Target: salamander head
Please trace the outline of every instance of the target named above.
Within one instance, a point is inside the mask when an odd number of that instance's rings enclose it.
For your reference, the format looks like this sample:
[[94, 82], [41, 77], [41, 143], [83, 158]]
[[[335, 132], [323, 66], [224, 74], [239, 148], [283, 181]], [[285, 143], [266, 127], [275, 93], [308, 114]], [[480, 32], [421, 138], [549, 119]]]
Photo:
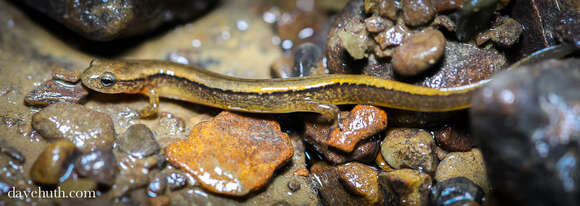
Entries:
[[143, 85], [135, 76], [140, 76], [137, 74], [133, 74], [130, 67], [126, 62], [120, 61], [104, 61], [92, 59], [89, 66], [81, 75], [81, 80], [84, 86], [90, 89], [103, 93], [138, 93], [142, 91]]

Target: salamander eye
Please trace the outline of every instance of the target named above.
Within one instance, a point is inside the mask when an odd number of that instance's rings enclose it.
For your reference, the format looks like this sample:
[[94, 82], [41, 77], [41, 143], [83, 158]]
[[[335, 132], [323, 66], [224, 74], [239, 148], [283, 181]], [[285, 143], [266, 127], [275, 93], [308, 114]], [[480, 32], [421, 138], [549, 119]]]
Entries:
[[112, 73], [108, 72], [104, 73], [100, 76], [100, 81], [102, 86], [105, 87], [109, 87], [115, 84], [115, 77]]

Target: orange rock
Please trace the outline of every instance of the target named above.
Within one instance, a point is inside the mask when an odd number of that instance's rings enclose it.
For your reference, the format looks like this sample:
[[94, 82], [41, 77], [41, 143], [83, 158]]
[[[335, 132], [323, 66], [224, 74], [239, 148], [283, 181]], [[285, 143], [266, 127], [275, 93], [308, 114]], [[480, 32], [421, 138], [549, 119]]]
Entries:
[[371, 167], [367, 165], [361, 163], [355, 162], [351, 162], [341, 165], [337, 166], [337, 173], [343, 184], [349, 191], [355, 194], [364, 197], [370, 205], [381, 204], [383, 197], [378, 181], [378, 172]]
[[332, 131], [326, 144], [346, 152], [352, 152], [358, 142], [371, 136], [383, 130], [387, 127], [387, 115], [385, 111], [377, 107], [364, 105], [356, 105], [350, 113], [349, 117], [339, 122], [339, 126]]
[[212, 192], [235, 196], [242, 196], [259, 189], [266, 184], [276, 169], [292, 157], [294, 152], [288, 135], [282, 132], [279, 124], [275, 121], [237, 114], [225, 111], [216, 116], [213, 120], [200, 123], [193, 128], [189, 137], [170, 144], [166, 149], [166, 155], [170, 163], [193, 175], [201, 184], [204, 188]]
[[305, 177], [309, 175], [309, 173], [307, 169], [305, 168], [301, 168], [294, 171], [294, 173], [295, 176], [301, 176]]

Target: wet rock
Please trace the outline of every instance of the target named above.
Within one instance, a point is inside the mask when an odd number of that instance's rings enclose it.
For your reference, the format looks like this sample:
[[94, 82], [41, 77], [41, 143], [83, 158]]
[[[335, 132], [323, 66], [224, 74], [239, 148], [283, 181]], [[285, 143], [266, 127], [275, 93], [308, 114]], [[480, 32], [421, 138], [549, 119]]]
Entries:
[[392, 20], [396, 20], [397, 16], [397, 13], [398, 9], [396, 4], [395, 1], [389, 0], [365, 0], [364, 5], [365, 13], [370, 14], [374, 14], [381, 17], [388, 18]]
[[431, 134], [421, 129], [399, 128], [390, 129], [386, 132], [386, 136], [381, 145], [381, 153], [387, 163], [395, 169], [410, 168], [420, 170], [429, 173], [433, 173], [437, 167], [438, 160], [434, 151], [436, 147], [435, 143]]
[[444, 52], [446, 40], [442, 33], [437, 30], [428, 29], [422, 32], [414, 34], [404, 42], [402, 46], [397, 47], [394, 51], [392, 62], [394, 70], [399, 74], [407, 76], [415, 75], [423, 72], [439, 60]]
[[435, 131], [434, 135], [438, 145], [448, 150], [453, 151], [469, 151], [475, 145], [473, 138], [470, 133], [467, 129], [454, 126], [446, 126], [436, 131]]
[[238, 196], [245, 195], [264, 186], [277, 168], [292, 157], [293, 149], [287, 134], [281, 132], [279, 124], [274, 121], [270, 120], [249, 117], [229, 112], [223, 112], [210, 121], [200, 123], [193, 128], [190, 135], [187, 139], [174, 142], [166, 148], [166, 154], [170, 163], [192, 174], [201, 184], [205, 189], [217, 193]]
[[351, 57], [358, 60], [363, 59], [368, 48], [367, 42], [368, 38], [368, 33], [367, 33], [365, 25], [359, 22], [356, 24], [349, 24], [345, 25], [344, 30], [338, 31], [337, 34], [340, 40], [341, 44]]
[[47, 139], [69, 139], [77, 148], [83, 152], [89, 152], [95, 150], [108, 150], [112, 148], [115, 135], [112, 119], [106, 114], [94, 111], [77, 104], [59, 103], [55, 103], [45, 108], [32, 116], [32, 127], [42, 136]]
[[170, 196], [167, 196], [163, 195], [165, 196], [160, 196], [148, 199], [150, 200], [150, 205], [153, 206], [167, 206], [171, 205], [171, 200]]
[[107, 185], [112, 185], [115, 180], [115, 175], [118, 173], [117, 162], [111, 150], [104, 151], [100, 150], [96, 150], [91, 152], [83, 154], [75, 161], [75, 168], [78, 175], [89, 178], [99, 183]]
[[75, 83], [79, 82], [81, 73], [81, 71], [75, 70], [69, 70], [62, 67], [57, 67], [53, 69], [52, 74], [52, 79], [55, 80], [59, 80], [70, 83]]
[[448, 16], [444, 15], [437, 15], [431, 24], [432, 27], [439, 26], [445, 28], [446, 30], [451, 32], [455, 32], [456, 28], [456, 25]]
[[[357, 32], [361, 32], [366, 31], [366, 27], [364, 24], [364, 18], [366, 18], [364, 11], [364, 4], [363, 0], [351, 0], [343, 9], [332, 25], [330, 30], [327, 44], [326, 55], [328, 59], [328, 68], [331, 73], [351, 73], [358, 70], [357, 68], [361, 68], [360, 62], [357, 62], [346, 48], [345, 42], [342, 41], [338, 34], [343, 33], [342, 37], [356, 37], [351, 39], [353, 44], [357, 44], [355, 40], [361, 40], [365, 38], [361, 35], [357, 35], [355, 31], [351, 31], [348, 29], [359, 28], [363, 28]], [[355, 54], [358, 57], [362, 58], [364, 55], [364, 51], [360, 52], [364, 46], [360, 45], [353, 45], [353, 48], [359, 48]]]
[[[393, 47], [401, 45], [411, 34], [412, 31], [408, 28], [401, 22], [397, 22], [397, 24], [393, 26], [388, 28], [384, 31], [378, 34], [374, 39], [379, 45], [381, 50], [385, 50], [390, 47]], [[389, 56], [388, 53], [389, 52], [381, 51], [381, 53], [376, 55], [380, 57]]]
[[173, 191], [181, 189], [187, 185], [187, 180], [185, 174], [181, 174], [183, 173], [180, 171], [173, 171], [165, 173], [164, 173], [168, 187], [171, 191]]
[[480, 186], [485, 192], [489, 192], [491, 189], [488, 179], [486, 168], [480, 149], [473, 149], [468, 152], [456, 152], [448, 153], [445, 158], [440, 162], [435, 175], [435, 180], [439, 182], [453, 178], [458, 177], [464, 177], [472, 181], [476, 184]]
[[372, 16], [364, 20], [367, 31], [371, 32], [372, 33], [377, 33], [383, 31], [387, 28], [393, 27], [392, 26], [392, 22], [388, 20], [383, 19], [382, 17], [376, 16]]
[[303, 43], [296, 48], [294, 52], [294, 70], [298, 73], [292, 77], [299, 77], [310, 76], [312, 73], [313, 67], [316, 67], [316, 63], [322, 58], [322, 51], [320, 47], [315, 44], [311, 43]]
[[59, 183], [71, 165], [70, 162], [71, 158], [73, 158], [73, 154], [75, 150], [75, 145], [67, 140], [59, 140], [46, 146], [42, 153], [41, 153], [33, 164], [30, 170], [30, 178], [36, 183], [44, 185], [55, 185]]
[[389, 165], [388, 164], [384, 159], [381, 153], [380, 153], [378, 154], [377, 155], [376, 162], [375, 162], [377, 166], [383, 170], [388, 171], [393, 170], [393, 168]]
[[580, 31], [580, 10], [569, 9], [565, 11], [560, 14], [559, 19], [555, 27], [559, 40], [566, 43], [574, 45], [578, 48], [580, 48], [580, 34], [577, 32]]
[[432, 20], [435, 16], [436, 12], [430, 0], [402, 0], [401, 3], [402, 4], [403, 18], [405, 22], [408, 26], [414, 26], [412, 27], [420, 26], [426, 24]]
[[580, 60], [575, 59], [549, 60], [506, 72], [494, 77], [494, 81], [489, 84], [474, 96], [471, 112], [471, 126], [474, 135], [479, 142], [487, 164], [489, 168], [490, 178], [497, 193], [498, 201], [530, 205], [580, 205], [580, 191], [577, 186], [580, 182], [579, 175], [580, 169], [577, 165], [580, 149], [577, 143], [580, 136], [579, 106], [580, 98], [578, 83], [580, 79], [580, 71], [578, 67]]
[[89, 39], [101, 41], [105, 41], [120, 37], [131, 36], [152, 30], [165, 22], [186, 20], [191, 18], [210, 6], [213, 1], [183, 1], [177, 0], [165, 2], [149, 1], [123, 1], [119, 0], [105, 1], [93, 1], [71, 2], [55, 0], [46, 1], [30, 0], [26, 0], [25, 3], [44, 14], [63, 24], [72, 30]]
[[[461, 86], [477, 82], [483, 80], [491, 78], [492, 75], [501, 71], [507, 64], [507, 59], [496, 50], [492, 49], [481, 49], [469, 44], [465, 44], [449, 41], [446, 44], [444, 53], [442, 60], [440, 69], [433, 73], [419, 79], [415, 84], [433, 88], [448, 88]], [[441, 115], [440, 113], [435, 116]]]
[[[381, 141], [376, 138], [369, 138], [358, 143], [355, 147], [352, 152], [347, 153], [333, 148], [326, 144], [329, 140], [331, 131], [335, 130], [339, 126], [315, 121], [306, 121], [305, 141], [313, 146], [314, 150], [321, 154], [329, 161], [334, 164], [340, 164], [351, 161], [369, 162], [373, 162], [379, 149], [379, 142]], [[339, 122], [345, 122], [349, 116], [349, 112], [341, 112]]]
[[116, 176], [115, 182], [110, 191], [109, 195], [114, 198], [123, 196], [132, 191], [141, 188], [145, 187], [150, 181], [150, 177], [151, 169], [157, 167], [159, 162], [159, 158], [155, 156], [151, 156], [140, 159], [136, 159], [134, 156], [122, 154], [118, 156], [119, 162], [119, 172]]
[[147, 188], [147, 190], [148, 196], [153, 197], [157, 197], [165, 192], [165, 188], [166, 189], [168, 184], [166, 176], [162, 173], [157, 173], [152, 179]]
[[513, 55], [516, 60], [543, 48], [555, 45], [557, 42], [556, 26], [558, 21], [558, 16], [562, 13], [561, 8], [561, 2], [550, 0], [538, 0], [534, 1], [524, 0], [514, 0], [510, 16], [520, 23], [524, 29], [517, 50], [515, 50]]
[[311, 181], [321, 198], [322, 203], [325, 205], [353, 205], [369, 204], [364, 197], [352, 194], [344, 187], [337, 172], [336, 167], [329, 166], [322, 162], [318, 162], [311, 167], [312, 176], [311, 177]]
[[8, 156], [12, 159], [21, 164], [24, 164], [26, 160], [24, 155], [17, 149], [13, 147], [9, 146], [0, 146], [0, 151]]
[[432, 182], [432, 178], [428, 175], [415, 170], [407, 169], [400, 169], [387, 172], [383, 172], [379, 174], [379, 181], [382, 187], [391, 191], [397, 196], [389, 198], [389, 203], [404, 206], [419, 205], [424, 206], [429, 205], [429, 192]]
[[151, 130], [147, 126], [143, 124], [136, 124], [131, 126], [122, 134], [116, 139], [118, 146], [119, 150], [128, 154], [138, 157], [146, 157], [158, 153], [160, 150], [160, 146], [156, 140], [155, 136]]
[[285, 56], [281, 56], [275, 60], [272, 64], [271, 69], [271, 76], [274, 78], [284, 78], [297, 77], [298, 75], [296, 70], [296, 67], [294, 67], [293, 60], [291, 57]]
[[462, 7], [464, 3], [464, 0], [432, 0], [432, 3], [438, 13], [446, 12], [447, 11], [451, 11]]
[[478, 35], [476, 38], [476, 44], [480, 46], [489, 40], [500, 46], [505, 47], [510, 47], [515, 44], [518, 40], [522, 32], [521, 25], [515, 20], [511, 18], [507, 17], [499, 17], [494, 23], [491, 29]]
[[484, 193], [482, 189], [477, 185], [468, 179], [463, 177], [456, 177], [437, 183], [431, 190], [431, 196], [432, 204], [436, 206], [445, 206], [463, 204], [461, 205], [466, 205], [466, 202], [471, 201], [481, 204], [484, 197]]
[[73, 103], [79, 103], [88, 95], [88, 91], [84, 88], [82, 84], [73, 84], [57, 80], [48, 80], [25, 96], [24, 101], [27, 105], [38, 106], [47, 106], [58, 102]]
[[465, 0], [462, 7], [450, 15], [455, 21], [457, 26], [456, 33], [457, 38], [461, 41], [465, 42], [471, 40], [474, 36], [478, 32], [489, 27], [489, 23], [494, 11], [497, 7], [498, 0]]
[[369, 204], [378, 204], [382, 202], [383, 196], [382, 192], [379, 187], [378, 180], [378, 172], [369, 166], [356, 162], [351, 162], [336, 167], [338, 175], [341, 181], [346, 188], [351, 192], [357, 195], [363, 196]]
[[384, 110], [377, 107], [364, 105], [356, 105], [351, 111], [346, 118], [339, 120], [338, 127], [332, 130], [326, 144], [333, 147], [341, 150], [345, 152], [352, 152], [357, 144], [361, 141], [383, 130], [387, 127], [387, 115]]

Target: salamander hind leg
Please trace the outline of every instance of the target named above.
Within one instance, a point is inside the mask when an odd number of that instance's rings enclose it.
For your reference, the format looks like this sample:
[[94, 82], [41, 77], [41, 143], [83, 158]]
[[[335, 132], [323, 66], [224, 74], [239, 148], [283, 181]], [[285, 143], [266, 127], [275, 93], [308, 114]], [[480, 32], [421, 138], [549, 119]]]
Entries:
[[145, 95], [149, 97], [149, 104], [146, 106], [140, 109], [138, 113], [139, 114], [139, 118], [145, 119], [146, 118], [152, 118], [156, 116], [159, 110], [159, 95], [157, 91], [153, 89], [146, 91]]

